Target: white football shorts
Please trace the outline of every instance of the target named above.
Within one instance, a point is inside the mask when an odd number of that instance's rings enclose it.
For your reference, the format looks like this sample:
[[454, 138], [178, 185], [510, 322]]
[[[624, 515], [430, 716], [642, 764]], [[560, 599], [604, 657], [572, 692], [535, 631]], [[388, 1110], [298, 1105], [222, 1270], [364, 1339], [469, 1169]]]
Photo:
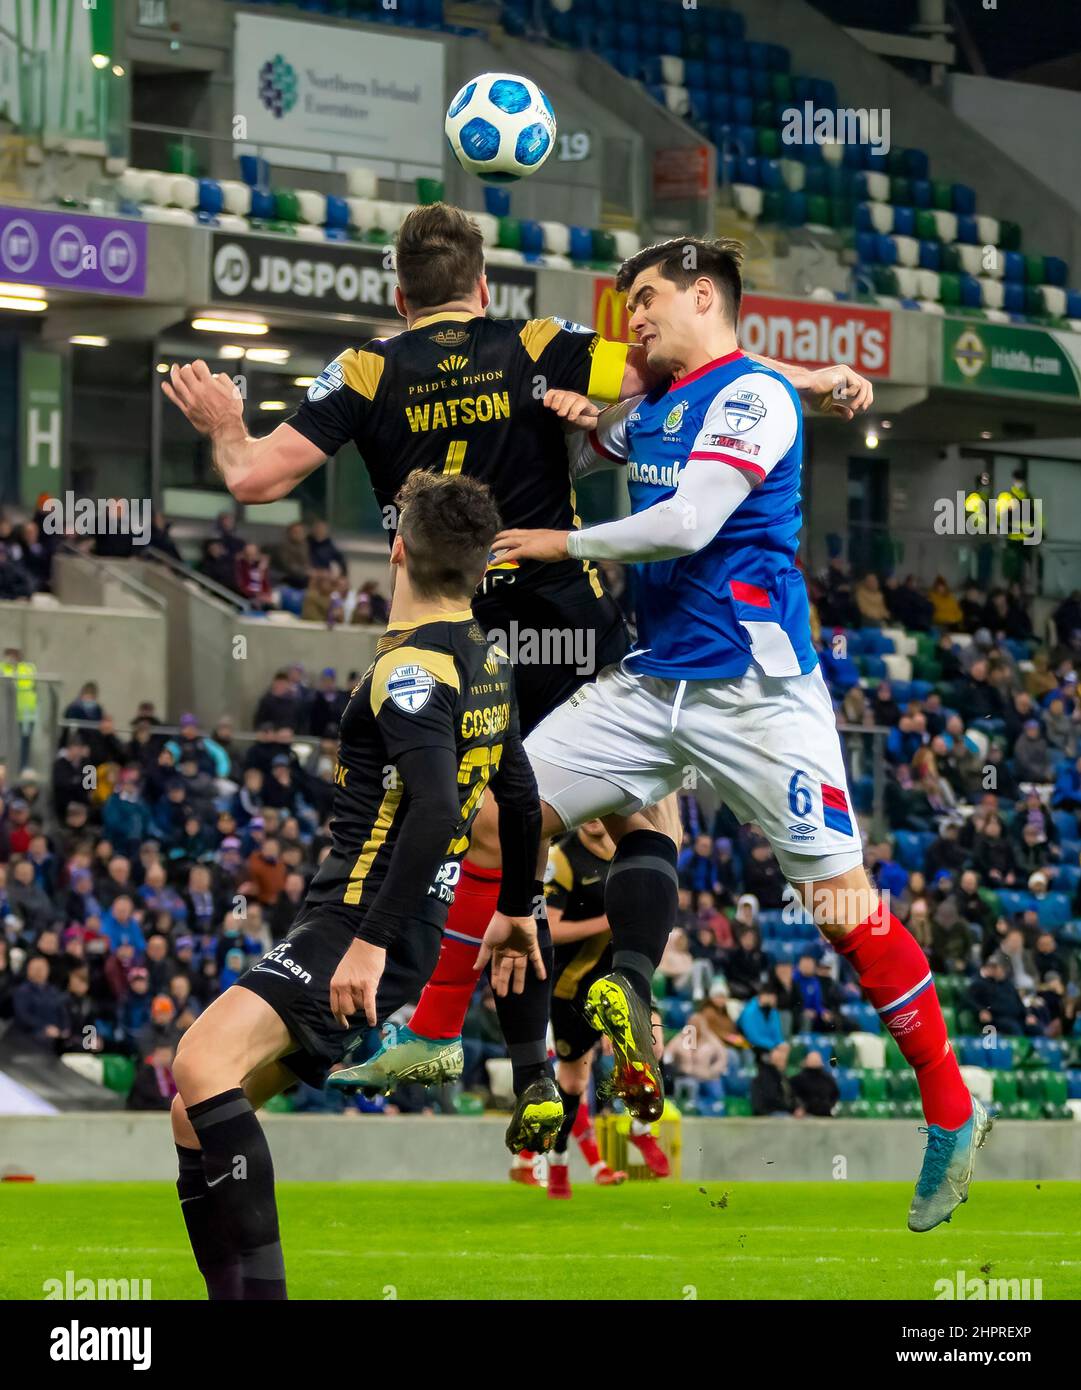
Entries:
[[669, 793], [708, 782], [741, 823], [757, 823], [767, 837], [787, 878], [793, 882], [819, 881], [862, 865], [861, 835], [852, 810], [834, 709], [820, 669], [794, 676], [770, 677], [753, 664], [742, 678], [712, 681], [683, 681], [631, 675], [616, 664], [605, 669], [595, 683], [586, 685], [543, 720], [524, 741], [543, 797], [569, 828], [610, 813], [627, 814], [657, 803]]

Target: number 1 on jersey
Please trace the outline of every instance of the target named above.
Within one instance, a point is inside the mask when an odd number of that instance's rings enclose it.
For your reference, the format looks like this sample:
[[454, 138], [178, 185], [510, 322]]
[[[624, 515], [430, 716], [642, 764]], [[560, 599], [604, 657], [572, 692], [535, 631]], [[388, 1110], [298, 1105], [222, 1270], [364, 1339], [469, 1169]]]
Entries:
[[460, 474], [467, 446], [467, 441], [461, 440], [451, 440], [448, 445], [443, 472], [444, 476]]

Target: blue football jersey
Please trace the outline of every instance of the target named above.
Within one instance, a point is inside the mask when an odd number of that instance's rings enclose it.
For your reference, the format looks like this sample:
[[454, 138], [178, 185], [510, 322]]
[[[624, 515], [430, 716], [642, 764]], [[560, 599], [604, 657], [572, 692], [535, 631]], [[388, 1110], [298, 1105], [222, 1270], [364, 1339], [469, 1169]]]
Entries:
[[678, 679], [734, 678], [745, 674], [753, 660], [766, 675], [783, 676], [809, 672], [818, 664], [810, 633], [808, 598], [803, 579], [795, 564], [801, 520], [802, 413], [797, 394], [779, 374], [736, 351], [645, 397], [594, 445], [600, 453], [625, 460], [632, 512], [638, 513], [672, 496], [683, 464], [692, 459], [740, 469], [753, 478], [753, 489], [704, 548], [691, 555], [633, 566], [639, 644], [625, 664], [631, 672]]

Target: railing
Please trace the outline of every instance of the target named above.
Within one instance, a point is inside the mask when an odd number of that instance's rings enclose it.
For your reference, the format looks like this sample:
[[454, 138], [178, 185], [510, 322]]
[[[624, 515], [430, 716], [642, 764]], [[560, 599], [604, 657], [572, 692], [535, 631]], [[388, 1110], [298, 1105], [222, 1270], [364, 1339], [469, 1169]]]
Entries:
[[247, 613], [251, 611], [251, 605], [240, 595], [181, 561], [152, 546], [146, 548], [145, 555], [146, 559], [165, 568], [171, 574], [203, 591], [207, 595], [225, 603], [238, 613]]
[[20, 685], [27, 678], [0, 674], [0, 762], [6, 765], [8, 787], [13, 786], [21, 772], [32, 769], [47, 784], [53, 756], [58, 743], [63, 682], [59, 676], [35, 674], [33, 700], [29, 702], [19, 699]]
[[80, 549], [65, 538], [58, 547], [62, 554], [70, 556], [87, 564], [109, 579], [128, 591], [142, 603], [163, 612], [167, 603], [162, 597], [122, 568], [108, 559]]

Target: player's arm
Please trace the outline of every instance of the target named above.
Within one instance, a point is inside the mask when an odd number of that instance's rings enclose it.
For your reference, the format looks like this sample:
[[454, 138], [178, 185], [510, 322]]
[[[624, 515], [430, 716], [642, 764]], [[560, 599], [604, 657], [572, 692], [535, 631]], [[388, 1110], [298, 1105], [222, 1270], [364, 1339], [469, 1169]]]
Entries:
[[[497, 535], [492, 545], [502, 559], [554, 560], [572, 558], [643, 563], [690, 555], [706, 547], [731, 515], [791, 447], [798, 428], [798, 412], [787, 390], [776, 380], [758, 374], [729, 383], [712, 402], [678, 478], [676, 489], [669, 497], [640, 512], [615, 521], [573, 532], [506, 530]], [[732, 435], [724, 418], [723, 403], [742, 382], [751, 382], [766, 404], [761, 419], [739, 436]]]
[[857, 414], [869, 409], [873, 401], [873, 387], [870, 381], [845, 364], [837, 364], [817, 370], [750, 353], [745, 353], [749, 359], [775, 371], [789, 381], [809, 409], [821, 414], [836, 415], [844, 419], [851, 419]]
[[285, 496], [347, 441], [358, 437], [381, 379], [384, 359], [374, 352], [346, 350], [323, 370], [292, 417], [259, 440], [248, 435], [243, 416], [243, 401], [235, 384], [226, 374], [211, 374], [204, 361], [173, 367], [161, 388], [196, 428], [211, 440], [214, 464], [233, 497], [245, 504], [266, 503]]
[[326, 460], [327, 454], [285, 422], [260, 439], [248, 435], [243, 416], [243, 400], [235, 383], [224, 373], [212, 374], [204, 361], [198, 360], [191, 364], [171, 366], [169, 379], [162, 381], [162, 391], [180, 409], [198, 431], [210, 440], [214, 465], [232, 495], [242, 503], [268, 502], [284, 496]]
[[572, 921], [565, 920], [561, 911], [548, 906], [548, 918], [554, 944], [558, 945], [570, 943], [596, 935], [609, 930], [609, 922], [605, 915], [591, 918]]

